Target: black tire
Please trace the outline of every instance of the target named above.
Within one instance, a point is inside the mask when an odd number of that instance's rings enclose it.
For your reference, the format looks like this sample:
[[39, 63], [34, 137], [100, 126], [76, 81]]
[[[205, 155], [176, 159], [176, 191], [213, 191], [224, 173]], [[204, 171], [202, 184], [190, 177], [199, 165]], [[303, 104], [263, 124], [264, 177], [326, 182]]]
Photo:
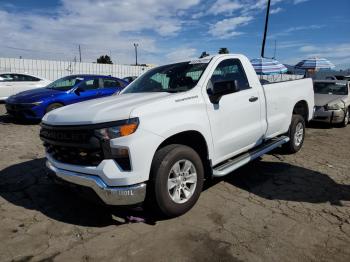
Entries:
[[[204, 179], [204, 170], [202, 161], [198, 154], [191, 148], [184, 145], [173, 144], [164, 147], [157, 151], [154, 157], [151, 168], [150, 180], [148, 186], [146, 203], [158, 211], [162, 216], [171, 217], [179, 216], [185, 213], [193, 207], [197, 201], [201, 193]], [[197, 175], [197, 183], [194, 189], [193, 193], [185, 203], [177, 203], [171, 198], [168, 187], [168, 178], [172, 168], [177, 162], [189, 160], [194, 167]], [[181, 192], [181, 187], [178, 192]]]
[[53, 103], [49, 105], [46, 109], [46, 113], [47, 113], [55, 109], [59, 108], [63, 106], [63, 104], [59, 103]]
[[[304, 141], [305, 135], [305, 122], [304, 118], [300, 115], [293, 115], [290, 127], [288, 134], [289, 139], [291, 140], [289, 142], [283, 145], [283, 148], [286, 153], [292, 154], [298, 152], [302, 147]], [[297, 127], [299, 128], [301, 124], [303, 132], [302, 134], [301, 141], [299, 141], [296, 137]]]
[[342, 127], [346, 127], [349, 123], [349, 116], [350, 112], [348, 108], [345, 112], [344, 118], [343, 122], [339, 125]]

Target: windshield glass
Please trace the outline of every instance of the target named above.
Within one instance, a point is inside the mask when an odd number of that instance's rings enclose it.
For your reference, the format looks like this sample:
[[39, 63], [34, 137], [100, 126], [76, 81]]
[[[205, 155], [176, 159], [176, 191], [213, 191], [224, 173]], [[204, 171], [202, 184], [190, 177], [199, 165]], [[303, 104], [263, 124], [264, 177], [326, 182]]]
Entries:
[[348, 91], [347, 84], [339, 83], [315, 83], [314, 86], [314, 92], [318, 94], [324, 94], [343, 95], [347, 95], [348, 93]]
[[83, 78], [75, 76], [68, 76], [59, 79], [46, 86], [46, 88], [51, 89], [62, 91], [67, 91], [74, 87], [75, 85], [84, 80]]
[[208, 64], [209, 63], [193, 62], [184, 62], [180, 63], [162, 66], [152, 69], [148, 71], [142, 75], [129, 85], [122, 93], [130, 93], [153, 92], [182, 92], [187, 91], [193, 88], [198, 82]]

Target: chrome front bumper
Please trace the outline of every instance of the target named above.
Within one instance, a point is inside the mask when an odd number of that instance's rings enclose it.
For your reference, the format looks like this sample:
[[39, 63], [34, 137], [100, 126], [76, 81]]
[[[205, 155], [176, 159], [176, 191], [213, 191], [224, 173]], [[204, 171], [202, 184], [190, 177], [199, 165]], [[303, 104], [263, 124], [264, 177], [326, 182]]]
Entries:
[[146, 192], [146, 183], [142, 183], [134, 185], [117, 187], [113, 186], [107, 186], [101, 178], [97, 176], [68, 171], [69, 170], [60, 169], [54, 166], [47, 160], [46, 166], [58, 177], [70, 183], [91, 188], [93, 189], [103, 202], [108, 205], [131, 205], [140, 203], [145, 200]]

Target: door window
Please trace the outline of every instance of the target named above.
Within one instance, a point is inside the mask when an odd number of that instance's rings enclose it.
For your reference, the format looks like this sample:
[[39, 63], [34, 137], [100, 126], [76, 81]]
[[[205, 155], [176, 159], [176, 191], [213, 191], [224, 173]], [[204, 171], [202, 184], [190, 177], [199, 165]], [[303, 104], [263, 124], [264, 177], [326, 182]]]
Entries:
[[118, 81], [114, 79], [103, 79], [103, 84], [104, 88], [111, 88], [122, 87], [119, 81]]
[[16, 76], [18, 76], [18, 80], [16, 81], [20, 81], [35, 82], [40, 81], [40, 79], [32, 76], [19, 74]]
[[99, 78], [94, 78], [96, 79], [91, 79], [84, 82], [80, 84], [79, 88], [81, 88], [85, 90], [92, 90], [97, 89], [101, 87], [100, 83]]
[[32, 76], [21, 74], [2, 74], [0, 77], [3, 78], [3, 81], [8, 82], [25, 82], [23, 81], [29, 82], [40, 81], [40, 79]]
[[10, 82], [14, 81], [12, 76], [9, 74], [1, 74], [0, 77], [0, 82]]
[[213, 73], [212, 77], [211, 78], [211, 84], [214, 84], [215, 82], [232, 81], [236, 81], [240, 90], [244, 90], [250, 88], [246, 75], [242, 66], [239, 60], [237, 59], [228, 59], [219, 63], [219, 64]]

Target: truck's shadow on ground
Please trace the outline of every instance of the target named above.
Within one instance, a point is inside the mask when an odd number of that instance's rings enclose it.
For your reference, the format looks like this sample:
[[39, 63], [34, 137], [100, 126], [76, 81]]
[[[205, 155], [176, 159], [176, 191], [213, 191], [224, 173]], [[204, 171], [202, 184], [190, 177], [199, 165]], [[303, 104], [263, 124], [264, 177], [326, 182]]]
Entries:
[[[41, 158], [14, 165], [0, 171], [0, 196], [15, 205], [36, 210], [53, 219], [67, 223], [78, 225], [101, 227], [122, 224], [124, 219], [128, 223], [131, 217], [142, 217], [146, 223], [152, 224], [161, 219], [150, 212], [127, 208], [113, 208], [94, 204], [78, 196], [75, 192], [54, 184], [47, 176], [44, 167], [45, 159]], [[318, 203], [330, 202], [335, 205], [341, 205], [341, 200], [350, 200], [350, 185], [338, 184], [327, 175], [303, 168], [283, 163], [273, 162], [265, 162], [257, 160], [232, 174], [222, 179], [234, 186], [241, 188], [266, 199]], [[205, 183], [205, 190], [221, 181], [219, 178]], [[122, 220], [115, 219], [116, 216]]]

